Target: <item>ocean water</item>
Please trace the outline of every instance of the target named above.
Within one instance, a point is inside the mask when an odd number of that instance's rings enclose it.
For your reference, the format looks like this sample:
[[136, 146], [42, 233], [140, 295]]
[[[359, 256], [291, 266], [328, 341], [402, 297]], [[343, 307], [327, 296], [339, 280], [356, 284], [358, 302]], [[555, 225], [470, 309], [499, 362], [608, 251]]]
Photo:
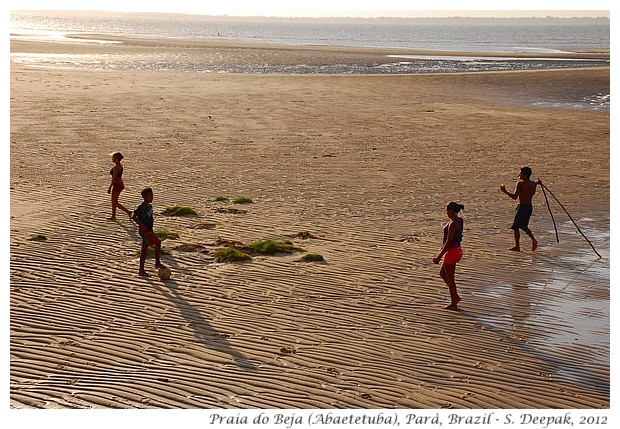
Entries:
[[489, 52], [528, 52], [537, 53], [578, 52], [610, 48], [610, 21], [594, 21], [552, 20], [547, 24], [542, 20], [476, 20], [442, 19], [344, 20], [338, 21], [287, 19], [232, 18], [178, 15], [163, 16], [159, 14], [147, 19], [130, 14], [115, 16], [67, 16], [11, 12], [11, 30], [51, 30], [64, 32], [106, 33], [198, 39], [221, 39], [229, 41], [268, 43], [291, 45], [320, 45], [431, 50]]
[[[222, 60], [222, 55], [191, 54], [187, 51], [133, 55], [107, 54], [92, 55], [42, 54], [12, 52], [10, 62], [49, 67], [75, 67], [118, 70], [175, 71], [194, 73], [381, 74], [472, 72], [608, 66], [609, 60], [569, 58], [568, 53], [582, 53], [610, 49], [610, 20], [504, 20], [414, 19], [314, 20], [218, 17], [150, 14], [145, 17], [132, 14], [82, 14], [22, 12], [12, 11], [11, 16], [11, 38], [46, 39], [62, 40], [71, 34], [105, 34], [171, 38], [295, 46], [337, 46], [407, 50], [442, 51], [449, 55], [411, 55], [405, 54], [385, 55], [370, 64], [329, 63], [308, 65], [303, 63], [272, 63], [248, 58]], [[541, 106], [584, 108], [592, 110], [609, 110], [610, 94], [606, 93], [585, 94], [582, 99], [547, 103], [542, 101]], [[84, 42], [108, 43], [93, 37]], [[472, 56], [470, 52], [486, 53], [486, 56]]]

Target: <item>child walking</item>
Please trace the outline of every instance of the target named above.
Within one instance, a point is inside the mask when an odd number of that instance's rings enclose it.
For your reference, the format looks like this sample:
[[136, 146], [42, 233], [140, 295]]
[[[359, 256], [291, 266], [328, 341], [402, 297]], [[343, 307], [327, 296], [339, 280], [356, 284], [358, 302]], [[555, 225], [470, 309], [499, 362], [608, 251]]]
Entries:
[[443, 244], [440, 251], [433, 260], [435, 264], [439, 263], [443, 256], [443, 261], [439, 274], [449, 288], [451, 303], [443, 308], [449, 310], [458, 310], [457, 304], [462, 300], [458, 293], [455, 280], [455, 274], [456, 264], [461, 260], [463, 253], [462, 254], [461, 244], [463, 236], [463, 219], [457, 214], [464, 209], [464, 205], [454, 202], [449, 202], [446, 207], [446, 213], [449, 219], [443, 230]]
[[138, 225], [139, 233], [143, 240], [141, 246], [140, 260], [139, 275], [143, 277], [149, 277], [149, 275], [145, 270], [145, 263], [147, 252], [149, 247], [154, 246], [155, 254], [155, 267], [160, 268], [164, 267], [160, 261], [161, 240], [153, 233], [153, 225], [154, 223], [152, 202], [154, 197], [152, 188], [145, 188], [141, 193], [143, 201], [134, 211], [132, 218]]
[[132, 216], [131, 212], [118, 202], [120, 194], [124, 188], [124, 183], [122, 178], [123, 168], [121, 161], [124, 157], [120, 152], [114, 152], [112, 155], [112, 160], [114, 165], [110, 172], [112, 179], [107, 192], [111, 195], [112, 215], [107, 220], [116, 220], [116, 212], [117, 206], [131, 217]]

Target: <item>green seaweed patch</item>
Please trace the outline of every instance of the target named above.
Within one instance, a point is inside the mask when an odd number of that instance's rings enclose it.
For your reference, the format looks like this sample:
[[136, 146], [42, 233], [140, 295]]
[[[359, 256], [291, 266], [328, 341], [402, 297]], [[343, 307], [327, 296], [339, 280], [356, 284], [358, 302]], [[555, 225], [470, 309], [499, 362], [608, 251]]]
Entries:
[[271, 255], [279, 253], [286, 253], [301, 252], [305, 251], [305, 250], [292, 244], [291, 242], [287, 242], [272, 240], [263, 240], [251, 243], [248, 247], [251, 252], [257, 254], [267, 255]]
[[241, 196], [233, 198], [233, 203], [236, 204], [249, 204], [253, 203], [253, 200], [251, 198], [242, 196]]
[[29, 238], [27, 239], [30, 241], [36, 241], [40, 242], [43, 241], [47, 241], [47, 237], [45, 235], [41, 234], [34, 234]]
[[308, 253], [308, 254], [303, 255], [300, 260], [300, 261], [305, 262], [324, 262], [325, 260], [323, 256], [319, 254], [312, 253]]
[[164, 228], [155, 231], [155, 235], [161, 240], [172, 239], [179, 239], [179, 233], [174, 232]]
[[193, 208], [186, 206], [180, 206], [176, 205], [174, 206], [167, 206], [162, 212], [163, 215], [170, 216], [178, 216], [197, 215], [197, 212]]
[[216, 196], [214, 199], [215, 202], [228, 202], [229, 200], [229, 198], [224, 196]]
[[221, 263], [235, 262], [251, 260], [252, 258], [251, 256], [242, 250], [232, 246], [216, 251], [214, 255], [215, 261]]

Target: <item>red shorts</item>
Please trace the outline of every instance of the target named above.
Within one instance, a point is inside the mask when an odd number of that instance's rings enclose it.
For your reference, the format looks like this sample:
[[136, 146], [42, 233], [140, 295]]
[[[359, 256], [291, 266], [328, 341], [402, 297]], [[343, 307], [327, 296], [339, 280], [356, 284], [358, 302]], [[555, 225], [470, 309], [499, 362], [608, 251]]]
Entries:
[[454, 247], [449, 249], [444, 255], [444, 261], [442, 261], [446, 264], [454, 264], [458, 263], [461, 259], [463, 254], [460, 246], [458, 247]]
[[142, 238], [144, 243], [145, 243], [149, 246], [154, 246], [161, 243], [161, 241], [154, 233], [147, 230], [143, 227], [139, 226], [139, 234]]

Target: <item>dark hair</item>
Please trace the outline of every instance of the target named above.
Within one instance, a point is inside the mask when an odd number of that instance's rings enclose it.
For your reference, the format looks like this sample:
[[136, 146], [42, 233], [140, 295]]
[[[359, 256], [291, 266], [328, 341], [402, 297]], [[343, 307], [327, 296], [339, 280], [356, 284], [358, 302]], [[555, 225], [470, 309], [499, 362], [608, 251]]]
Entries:
[[124, 159], [124, 156], [119, 152], [114, 152], [112, 155], [112, 159], [117, 158], [120, 160]]
[[456, 202], [453, 201], [447, 204], [447, 208], [457, 214], [462, 210], [464, 209], [464, 205], [460, 204]]
[[529, 179], [532, 174], [532, 172], [531, 168], [526, 166], [526, 167], [521, 168], [521, 172], [527, 176]]
[[144, 199], [147, 195], [154, 193], [153, 192], [152, 188], [148, 187], [141, 191], [141, 195]]

